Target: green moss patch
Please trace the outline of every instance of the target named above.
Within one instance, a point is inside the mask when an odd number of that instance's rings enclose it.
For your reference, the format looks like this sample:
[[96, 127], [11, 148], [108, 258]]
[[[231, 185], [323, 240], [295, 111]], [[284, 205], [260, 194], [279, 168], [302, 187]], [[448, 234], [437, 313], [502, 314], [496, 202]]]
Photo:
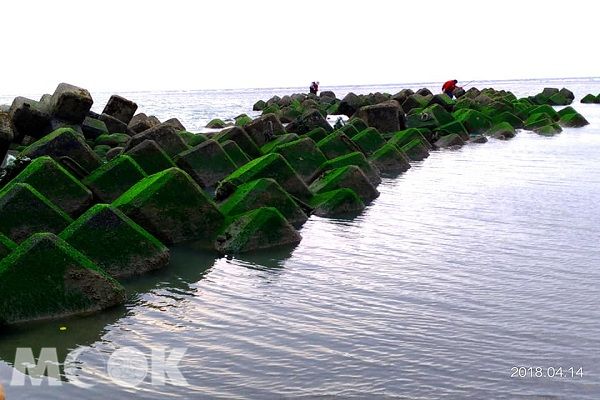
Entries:
[[120, 211], [107, 204], [98, 204], [89, 210], [75, 221], [61, 233], [60, 237], [84, 254], [114, 278], [123, 278], [140, 274], [163, 267], [169, 263], [169, 251], [167, 247]]
[[122, 303], [125, 299], [125, 292], [121, 285], [109, 276], [86, 257], [60, 238], [50, 233], [38, 233], [25, 241], [0, 263], [0, 323], [8, 324], [98, 311]]
[[492, 123], [490, 119], [479, 111], [467, 109], [460, 109], [462, 110], [454, 111], [453, 115], [457, 121], [461, 122], [467, 131], [471, 134], [481, 134], [488, 130], [492, 125]]
[[305, 136], [313, 140], [314, 142], [318, 142], [328, 136], [328, 132], [323, 128], [319, 127], [312, 130], [304, 135]]
[[552, 136], [554, 135], [562, 132], [562, 128], [557, 124], [556, 123], [552, 123], [545, 126], [535, 128], [534, 131], [536, 133], [543, 136]]
[[326, 158], [331, 159], [360, 150], [356, 144], [352, 142], [350, 138], [341, 132], [337, 131], [332, 133], [317, 143], [317, 146], [320, 150], [326, 157]]
[[220, 119], [216, 118], [214, 119], [212, 119], [206, 126], [207, 128], [212, 129], [220, 129], [225, 128], [226, 125], [224, 121]]
[[464, 140], [469, 140], [469, 134], [462, 123], [458, 121], [455, 121], [448, 124], [442, 126], [436, 129], [438, 136], [443, 136], [455, 134], [459, 136]]
[[353, 190], [346, 188], [342, 188], [315, 195], [311, 200], [310, 204], [313, 209], [313, 214], [323, 217], [334, 217], [348, 215], [354, 215], [359, 213], [366, 207], [360, 198]]
[[246, 125], [251, 122], [252, 122], [252, 118], [245, 114], [238, 115], [240, 116], [235, 117], [235, 125], [238, 126], [242, 127]]
[[451, 134], [443, 136], [434, 143], [435, 148], [440, 149], [452, 147], [459, 147], [464, 146], [465, 142], [458, 134]]
[[580, 101], [581, 103], [586, 104], [592, 104], [599, 103], [600, 101], [600, 100], [598, 97], [598, 96], [591, 94], [586, 94]]
[[354, 152], [327, 161], [321, 165], [319, 175], [326, 171], [350, 165], [354, 165], [360, 168], [374, 186], [381, 184], [381, 179], [379, 175], [379, 170], [371, 164], [361, 152]]
[[183, 139], [188, 146], [193, 147], [194, 147], [206, 141], [209, 138], [205, 135], [200, 133], [194, 133], [186, 131], [180, 131], [179, 134]]
[[216, 191], [216, 199], [224, 199], [234, 192], [238, 186], [260, 178], [271, 178], [275, 180], [289, 193], [306, 202], [312, 196], [307, 186], [281, 154], [275, 153], [270, 153], [262, 157], [253, 160], [237, 170], [226, 178], [221, 181]]
[[318, 148], [313, 140], [307, 137], [305, 137], [298, 140], [277, 147], [275, 151], [283, 156], [290, 165], [297, 173], [304, 182], [309, 182], [318, 171], [320, 166], [327, 161], [326, 157]]
[[268, 142], [261, 147], [261, 153], [266, 154], [272, 152], [279, 146], [288, 143], [295, 141], [299, 138], [297, 134], [293, 133], [289, 133], [287, 134], [279, 135], [269, 142]]
[[361, 169], [353, 165], [347, 166], [327, 171], [310, 185], [310, 189], [316, 194], [319, 194], [343, 188], [348, 188], [353, 190], [360, 198], [366, 204], [379, 196], [379, 192], [375, 188]]
[[353, 125], [357, 132], [359, 132], [363, 131], [368, 128], [368, 126], [365, 121], [361, 119], [356, 117], [351, 117], [348, 121], [346, 125]]
[[410, 161], [408, 157], [393, 144], [387, 143], [370, 156], [369, 161], [375, 165], [381, 172], [390, 173], [401, 173], [411, 168]]
[[237, 143], [240, 148], [250, 157], [253, 158], [258, 157], [262, 154], [256, 143], [254, 141], [246, 132], [243, 128], [239, 127], [232, 127], [234, 128], [229, 128], [222, 131], [213, 138], [221, 143], [228, 140], [231, 140]]
[[69, 157], [87, 171], [92, 171], [101, 165], [101, 160], [88, 145], [82, 135], [69, 128], [60, 128], [38, 140], [26, 148], [20, 153], [23, 157], [35, 158], [43, 156], [49, 156], [57, 160], [63, 157]]
[[128, 143], [131, 138], [130, 136], [124, 133], [115, 133], [111, 134], [103, 134], [99, 136], [99, 137], [95, 139], [95, 145], [106, 145], [110, 147], [125, 147]]
[[178, 167], [182, 169], [192, 176], [201, 187], [213, 187], [222, 179], [236, 170], [237, 166], [217, 141], [209, 139], [197, 146], [178, 155], [174, 160]]
[[387, 142], [394, 145], [400, 149], [407, 144], [416, 139], [420, 140], [426, 148], [431, 148], [431, 146], [427, 140], [423, 135], [421, 130], [412, 128], [396, 132]]
[[541, 105], [532, 108], [528, 110], [530, 116], [541, 113], [546, 114], [552, 121], [556, 122], [560, 119], [560, 115], [558, 113], [554, 108], [549, 105]]
[[215, 242], [215, 246], [218, 251], [225, 254], [240, 253], [271, 248], [286, 245], [295, 245], [301, 241], [301, 236], [276, 208], [268, 207], [263, 207], [228, 219], [226, 226], [217, 238]]
[[508, 139], [513, 138], [516, 134], [515, 128], [508, 122], [502, 122], [494, 125], [486, 134], [491, 136], [497, 139], [504, 140]]
[[523, 120], [511, 112], [506, 111], [499, 114], [494, 117], [492, 121], [494, 125], [495, 125], [502, 122], [506, 122], [510, 124], [513, 128], [518, 129], [522, 129], [524, 125]]
[[115, 201], [113, 205], [164, 243], [170, 244], [191, 241], [209, 240], [213, 238], [223, 221], [224, 217], [214, 204], [188, 174], [178, 168], [172, 168], [150, 176], [140, 181]]
[[120, 155], [96, 170], [81, 182], [91, 189], [97, 199], [103, 202], [109, 203], [113, 201], [146, 176], [146, 174], [133, 158], [127, 155]]
[[275, 207], [294, 225], [298, 225], [304, 223], [308, 218], [299, 206], [279, 184], [275, 180], [268, 178], [263, 178], [239, 186], [233, 194], [218, 207], [225, 216], [232, 216], [262, 207]]
[[79, 215], [92, 205], [92, 193], [65, 169], [50, 157], [44, 156], [34, 160], [16, 177], [9, 184], [9, 186], [16, 183], [24, 183], [28, 184], [72, 217]]
[[238, 168], [246, 164], [250, 159], [246, 153], [232, 140], [228, 140], [221, 143], [223, 149]]
[[11, 240], [7, 237], [4, 234], [0, 233], [0, 260], [2, 259], [9, 254], [15, 249], [17, 245]]
[[126, 152], [127, 155], [134, 159], [137, 164], [143, 169], [146, 174], [150, 175], [176, 166], [171, 159], [155, 141], [151, 140], [146, 140]]
[[553, 124], [553, 121], [549, 115], [545, 113], [537, 113], [532, 115], [524, 122], [524, 128], [527, 130], [533, 130], [549, 125]]
[[380, 148], [386, 143], [382, 136], [376, 128], [368, 128], [357, 134], [352, 137], [352, 141], [357, 144], [363, 153], [368, 156], [372, 154]]
[[567, 114], [560, 117], [559, 123], [561, 126], [568, 127], [582, 127], [587, 125], [590, 123], [580, 114], [576, 112], [575, 113]]
[[420, 139], [414, 139], [407, 144], [401, 147], [400, 150], [412, 161], [421, 161], [429, 156], [429, 152], [427, 148]]
[[0, 192], [0, 231], [14, 241], [19, 243], [33, 234], [39, 232], [48, 232], [57, 233], [61, 231], [73, 221], [69, 216], [31, 186], [23, 183], [17, 183], [11, 185]]

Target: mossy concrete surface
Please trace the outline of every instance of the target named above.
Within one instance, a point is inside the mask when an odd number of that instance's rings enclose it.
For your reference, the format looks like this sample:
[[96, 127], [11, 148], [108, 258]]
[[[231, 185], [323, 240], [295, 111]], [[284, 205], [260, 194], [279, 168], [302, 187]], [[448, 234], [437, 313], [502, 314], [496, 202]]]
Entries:
[[139, 275], [162, 267], [168, 264], [170, 255], [169, 249], [153, 236], [116, 208], [106, 204], [98, 204], [93, 207], [75, 221], [61, 233], [60, 237], [80, 251], [114, 278], [123, 278], [135, 275]]
[[155, 141], [151, 140], [145, 140], [127, 151], [126, 155], [132, 157], [148, 176], [176, 166], [171, 159]]
[[0, 260], [9, 254], [15, 249], [17, 245], [10, 239], [6, 236], [4, 234], [0, 233]]
[[317, 143], [317, 146], [326, 157], [326, 158], [331, 159], [360, 150], [360, 148], [347, 136], [339, 131], [337, 131], [332, 133]]
[[382, 136], [376, 128], [367, 128], [361, 132], [351, 137], [352, 141], [357, 144], [362, 151], [365, 155], [369, 156], [383, 146], [386, 142]]
[[401, 173], [406, 171], [411, 168], [410, 161], [408, 157], [394, 145], [389, 143], [386, 143], [374, 153], [368, 160], [383, 173]]
[[108, 162], [93, 172], [87, 177], [83, 179], [82, 183], [92, 190], [96, 198], [102, 202], [109, 203], [113, 201], [146, 176], [146, 174], [133, 158], [127, 155], [121, 155]]
[[414, 139], [407, 144], [401, 147], [400, 150], [412, 161], [421, 161], [429, 156], [429, 152], [427, 148], [420, 139]]
[[250, 157], [253, 158], [261, 156], [262, 154], [256, 143], [254, 141], [247, 133], [242, 127], [233, 127], [224, 130], [215, 135], [213, 139], [221, 143], [228, 140], [231, 140], [237, 143], [240, 148]]
[[214, 203], [188, 174], [177, 168], [172, 168], [147, 177], [139, 182], [116, 200], [113, 205], [164, 243], [172, 244], [190, 241], [212, 240], [224, 220], [223, 216]]
[[72, 221], [69, 216], [31, 186], [27, 184], [17, 183], [9, 186], [0, 191], [0, 231], [16, 243], [19, 243], [35, 233], [40, 232], [47, 232], [58, 233], [68, 226]]
[[241, 149], [237, 143], [231, 140], [227, 140], [220, 143], [223, 149], [231, 159], [234, 163], [237, 168], [241, 167], [251, 160], [246, 153]]
[[360, 168], [374, 186], [381, 184], [380, 171], [369, 162], [363, 153], [359, 152], [354, 152], [327, 161], [321, 165], [318, 176], [319, 175], [326, 171], [350, 165], [354, 165]]
[[235, 191], [237, 187], [245, 183], [261, 178], [271, 178], [277, 181], [287, 192], [303, 201], [307, 201], [312, 195], [307, 186], [281, 154], [275, 153], [269, 153], [269, 154], [253, 160], [237, 170], [233, 173], [221, 181], [216, 191], [216, 199], [223, 200]]
[[304, 182], [309, 182], [318, 171], [320, 166], [328, 160], [323, 153], [317, 148], [315, 141], [308, 137], [304, 137], [293, 142], [278, 146], [275, 151], [283, 156], [290, 165], [297, 173]]
[[409, 143], [415, 139], [419, 139], [426, 148], [431, 148], [431, 145], [428, 141], [423, 135], [421, 129], [410, 128], [405, 130], [396, 132], [388, 141], [388, 143], [392, 144], [401, 149], [405, 145]]
[[125, 302], [125, 292], [122, 286], [86, 257], [63, 240], [51, 233], [37, 233], [24, 242], [0, 262], [0, 323], [10, 324], [41, 319], [53, 318], [98, 311]]
[[136, 146], [146, 140], [153, 140], [171, 157], [173, 157], [189, 148], [189, 147], [178, 133], [180, 130], [174, 126], [166, 122], [150, 128], [132, 137], [126, 148], [126, 151]]
[[214, 186], [222, 179], [236, 170], [237, 166], [217, 141], [210, 139], [195, 147], [179, 154], [174, 160], [178, 167], [187, 172], [200, 186], [205, 188]]
[[30, 185], [54, 204], [72, 217], [78, 216], [90, 207], [93, 199], [91, 191], [52, 158], [47, 156], [43, 156], [33, 160], [24, 170], [9, 183], [7, 187], [13, 184], [20, 183], [25, 183]]
[[369, 180], [362, 170], [358, 167], [353, 165], [343, 167], [327, 171], [320, 177], [310, 185], [310, 189], [316, 194], [320, 194], [326, 192], [342, 188], [348, 188], [353, 190], [360, 198], [366, 204], [379, 196], [379, 193]]
[[297, 134], [293, 133], [289, 133], [276, 136], [274, 139], [264, 144], [261, 148], [261, 153], [266, 154], [272, 152], [279, 146], [288, 143], [295, 141], [299, 138]]
[[302, 135], [311, 139], [316, 142], [318, 142], [323, 139], [327, 137], [329, 133], [323, 128], [321, 127], [317, 127], [304, 135]]
[[271, 207], [262, 207], [230, 218], [226, 222], [225, 227], [215, 241], [215, 248], [222, 253], [227, 254], [243, 253], [251, 251], [262, 250], [286, 245], [290, 246], [301, 242], [301, 236], [279, 211], [275, 208]]
[[88, 145], [82, 135], [70, 128], [60, 128], [45, 136], [24, 149], [20, 155], [24, 157], [35, 158], [43, 156], [49, 156], [57, 160], [63, 157], [68, 157], [77, 163], [88, 172], [92, 171], [101, 165], [101, 160]]
[[345, 188], [344, 188], [321, 193], [314, 196], [310, 201], [310, 205], [313, 209], [313, 214], [322, 217], [332, 217], [357, 214], [364, 210], [365, 206], [363, 202], [360, 198], [352, 189]]
[[308, 218], [307, 216], [293, 199], [289, 195], [274, 179], [268, 178], [264, 178], [249, 182], [238, 187], [236, 191], [222, 203], [219, 207], [222, 213], [226, 216], [232, 216], [262, 207], [275, 207], [282, 213], [291, 224], [296, 225], [304, 223]]

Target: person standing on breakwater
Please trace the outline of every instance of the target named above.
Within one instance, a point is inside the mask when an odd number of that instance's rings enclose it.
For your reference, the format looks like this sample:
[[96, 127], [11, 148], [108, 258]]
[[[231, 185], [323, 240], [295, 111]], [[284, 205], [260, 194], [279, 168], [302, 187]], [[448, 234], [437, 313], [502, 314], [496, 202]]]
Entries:
[[313, 81], [310, 86], [309, 89], [310, 93], [316, 95], [318, 91], [319, 87], [319, 82], [317, 81], [318, 82]]
[[453, 93], [455, 89], [459, 88], [461, 88], [457, 86], [458, 81], [456, 80], [449, 80], [444, 83], [442, 87], [442, 92], [449, 96], [452, 99], [454, 95]]

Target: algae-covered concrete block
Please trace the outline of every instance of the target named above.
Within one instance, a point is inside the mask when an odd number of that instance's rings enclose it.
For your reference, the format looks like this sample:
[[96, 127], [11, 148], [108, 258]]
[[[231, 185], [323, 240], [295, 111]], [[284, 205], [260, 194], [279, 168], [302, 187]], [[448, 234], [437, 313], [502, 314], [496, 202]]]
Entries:
[[312, 195], [304, 182], [285, 159], [282, 155], [275, 153], [270, 153], [262, 157], [253, 160], [221, 181], [216, 191], [215, 195], [218, 200], [222, 200], [226, 198], [236, 190], [239, 185], [261, 178], [272, 178], [278, 182], [287, 192], [303, 201], [307, 201]]
[[543, 112], [530, 115], [524, 123], [524, 128], [527, 130], [534, 130], [545, 126], [552, 125], [554, 122], [551, 117], [547, 114]]
[[422, 135], [422, 130], [413, 128], [410, 128], [405, 130], [396, 132], [388, 141], [388, 143], [392, 144], [401, 149], [405, 145], [409, 143], [415, 139], [419, 139], [426, 148], [430, 149], [431, 145], [427, 139]]
[[369, 161], [383, 173], [401, 173], [411, 168], [410, 161], [408, 157], [394, 145], [389, 143], [387, 143], [371, 155]]
[[306, 111], [287, 126], [286, 129], [289, 132], [297, 133], [298, 135], [305, 134], [316, 128], [323, 128], [327, 132], [331, 132], [334, 130], [331, 126], [319, 111], [315, 109], [310, 109]]
[[81, 135], [69, 128], [61, 128], [40, 139], [29, 146], [21, 152], [22, 156], [33, 158], [44, 156], [49, 156], [59, 161], [63, 157], [68, 157], [77, 163], [88, 172], [93, 170], [100, 166], [101, 160], [87, 144]]
[[274, 139], [268, 142], [261, 147], [261, 153], [266, 154], [272, 152], [279, 146], [288, 143], [295, 141], [299, 138], [297, 134], [293, 133], [289, 133], [276, 136]]
[[227, 216], [232, 216], [262, 207], [275, 207], [282, 213], [291, 224], [296, 225], [304, 223], [308, 218], [299, 206], [279, 184], [275, 180], [268, 178], [263, 178], [249, 182], [238, 187], [236, 191], [222, 203], [219, 207], [222, 213]]
[[78, 124], [82, 123], [93, 105], [93, 100], [89, 92], [85, 89], [65, 83], [60, 83], [52, 96], [52, 113], [54, 117], [72, 122]]
[[95, 145], [107, 145], [111, 147], [125, 147], [129, 142], [131, 138], [129, 135], [122, 133], [115, 133], [111, 134], [103, 134], [95, 139]]
[[380, 148], [386, 143], [382, 136], [376, 128], [367, 128], [361, 132], [356, 135], [352, 136], [352, 141], [357, 144], [364, 154], [368, 156], [372, 154]]
[[310, 205], [313, 209], [313, 214], [322, 217], [333, 217], [360, 213], [366, 207], [360, 197], [352, 190], [347, 188], [343, 188], [318, 194], [313, 197], [310, 202]]
[[63, 240], [51, 233], [37, 233], [24, 242], [0, 262], [0, 324], [7, 324], [60, 317], [97, 311], [120, 304], [125, 301], [125, 292], [122, 286], [86, 257]]
[[108, 130], [105, 123], [96, 118], [86, 117], [83, 122], [81, 128], [84, 135], [86, 139], [95, 139], [104, 134], [108, 134]]
[[237, 143], [231, 140], [227, 140], [223, 142], [222, 141], [221, 145], [223, 149], [235, 164], [237, 168], [241, 167], [251, 160], [246, 153], [239, 147]]
[[7, 187], [13, 184], [20, 183], [28, 184], [69, 215], [73, 217], [78, 216], [91, 206], [93, 198], [91, 191], [59, 164], [50, 157], [45, 156], [35, 159], [9, 183]]
[[225, 177], [235, 171], [237, 167], [218, 142], [213, 140], [207, 140], [199, 145], [176, 156], [174, 160], [178, 167], [187, 172], [202, 187], [212, 187]]
[[576, 112], [568, 114], [561, 116], [559, 122], [561, 126], [568, 127], [582, 127], [587, 125], [590, 123], [580, 114]]
[[153, 140], [171, 157], [173, 157], [180, 153], [189, 149], [187, 145], [179, 134], [177, 129], [171, 125], [166, 123], [164, 123], [150, 128], [143, 132], [132, 137], [126, 148], [127, 151], [145, 140]]
[[353, 152], [327, 161], [320, 166], [319, 175], [326, 171], [350, 165], [354, 165], [360, 168], [374, 186], [381, 184], [380, 171], [368, 161], [363, 153], [359, 152]]
[[263, 207], [228, 219], [226, 226], [217, 238], [215, 242], [215, 248], [220, 252], [225, 254], [240, 253], [271, 248], [286, 245], [295, 245], [301, 241], [301, 236], [276, 208], [268, 207]]
[[347, 166], [328, 171], [311, 184], [310, 188], [315, 194], [319, 194], [342, 188], [348, 188], [353, 190], [360, 198], [366, 204], [379, 196], [379, 193], [369, 180], [362, 170], [359, 167], [352, 165]]
[[126, 154], [133, 158], [140, 167], [149, 175], [174, 167], [176, 166], [171, 159], [155, 141], [151, 140], [145, 140], [127, 151]]
[[13, 251], [17, 246], [11, 239], [4, 235], [5, 234], [0, 233], [0, 260], [1, 260]]
[[256, 143], [252, 139], [243, 128], [239, 127], [234, 127], [223, 130], [213, 138], [221, 143], [228, 140], [231, 140], [237, 143], [240, 148], [250, 157], [253, 158], [261, 156], [262, 154]]
[[116, 95], [112, 95], [109, 99], [103, 111], [103, 113], [111, 116], [117, 119], [126, 124], [130, 122], [136, 111], [138, 107], [136, 103], [123, 97]]
[[321, 165], [327, 161], [326, 157], [318, 148], [315, 142], [311, 139], [307, 137], [303, 138], [280, 146], [279, 145], [275, 151], [283, 156], [290, 165], [297, 173], [304, 182], [309, 182], [315, 175], [318, 171]]
[[428, 157], [429, 153], [428, 149], [423, 143], [420, 139], [413, 139], [413, 140], [401, 147], [400, 150], [412, 161], [420, 161]]
[[506, 111], [495, 116], [492, 120], [493, 124], [497, 124], [502, 122], [506, 122], [510, 124], [514, 129], [522, 129], [524, 125], [522, 119], [521, 119], [513, 113]]
[[540, 135], [545, 136], [552, 136], [554, 135], [562, 132], [562, 128], [557, 124], [555, 123], [551, 123], [549, 124], [544, 126], [533, 128], [534, 132]]
[[599, 101], [598, 97], [592, 94], [586, 94], [580, 101], [581, 103], [586, 104], [594, 104], [599, 102]]
[[0, 231], [14, 241], [18, 243], [35, 233], [40, 232], [48, 232], [57, 233], [63, 230], [66, 226], [72, 222], [70, 217], [31, 186], [23, 183], [12, 184], [0, 191]]
[[329, 159], [331, 159], [360, 150], [360, 148], [347, 136], [341, 132], [337, 131], [330, 134], [328, 136], [317, 143], [317, 146], [324, 155]]
[[114, 278], [123, 278], [135, 275], [140, 275], [149, 271], [158, 269], [168, 264], [170, 256], [169, 249], [153, 236], [116, 208], [106, 204], [98, 204], [77, 219], [61, 233], [60, 237], [81, 252]]
[[277, 135], [286, 133], [286, 131], [279, 119], [275, 114], [265, 114], [249, 123], [244, 126], [244, 129], [250, 137], [258, 146], [262, 146], [267, 142], [266, 138], [270, 135]]
[[451, 134], [443, 136], [434, 143], [434, 147], [438, 149], [446, 148], [451, 147], [460, 147], [464, 145], [465, 141], [457, 134]]
[[97, 118], [105, 124], [109, 133], [129, 133], [127, 124], [112, 116], [104, 113], [103, 113]]
[[327, 137], [328, 133], [325, 129], [318, 127], [320, 128], [316, 128], [305, 134], [305, 136], [311, 139], [315, 142], [318, 142], [326, 137]]
[[468, 109], [460, 109], [462, 110], [455, 111], [453, 115], [457, 121], [461, 122], [470, 134], [481, 134], [488, 130], [493, 125], [490, 119], [479, 111]]
[[176, 129], [176, 131], [185, 131], [186, 129], [184, 125], [176, 118], [173, 118], [166, 120], [163, 124], [170, 126]]
[[220, 129], [225, 128], [226, 124], [224, 121], [218, 118], [214, 118], [216, 119], [213, 119], [207, 123], [206, 128], [213, 129]]
[[494, 138], [501, 140], [506, 140], [512, 138], [517, 134], [513, 126], [508, 122], [502, 122], [496, 124], [485, 133]]
[[442, 137], [448, 135], [455, 134], [462, 138], [463, 142], [469, 140], [470, 135], [469, 134], [461, 122], [457, 121], [454, 121], [439, 127], [435, 129], [437, 137]]
[[97, 199], [103, 202], [109, 203], [113, 201], [146, 176], [146, 174], [138, 164], [129, 155], [121, 155], [92, 172], [90, 175], [83, 179], [82, 183], [92, 190]]
[[9, 116], [15, 131], [15, 141], [20, 143], [25, 136], [30, 136], [35, 138], [39, 138], [51, 132], [51, 117], [47, 108], [38, 102], [24, 97], [15, 97], [9, 110]]
[[357, 116], [362, 119], [371, 127], [375, 127], [381, 132], [395, 132], [405, 128], [404, 112], [396, 100], [392, 100], [383, 103], [362, 107], [357, 111]]
[[128, 124], [128, 129], [132, 132], [136, 133], [140, 133], [152, 127], [160, 124], [160, 122], [157, 118], [152, 116], [150, 117], [143, 113], [139, 113], [134, 115]]
[[198, 133], [194, 133], [186, 131], [180, 131], [179, 134], [183, 139], [188, 146], [193, 147], [194, 147], [208, 140], [208, 138], [206, 135]]
[[188, 174], [177, 168], [171, 168], [150, 176], [139, 182], [115, 201], [113, 205], [164, 243], [171, 244], [192, 241], [211, 240], [217, 232], [223, 221], [224, 217], [214, 204]]
[[556, 110], [552, 107], [549, 105], [541, 105], [539, 106], [533, 107], [528, 110], [529, 116], [532, 116], [536, 114], [542, 113], [547, 115], [553, 122], [557, 122], [560, 118], [560, 116]]

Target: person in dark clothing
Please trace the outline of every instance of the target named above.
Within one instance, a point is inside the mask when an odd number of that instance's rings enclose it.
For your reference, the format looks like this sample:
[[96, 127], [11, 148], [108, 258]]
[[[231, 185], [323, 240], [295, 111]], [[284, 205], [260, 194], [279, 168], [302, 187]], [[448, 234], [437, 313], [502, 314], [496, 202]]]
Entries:
[[316, 95], [318, 91], [319, 87], [319, 82], [317, 82], [313, 81], [310, 86], [309, 89], [310, 93]]
[[458, 81], [456, 80], [449, 80], [444, 83], [442, 87], [442, 92], [449, 96], [452, 99], [454, 95], [453, 93], [455, 89], [459, 88], [461, 88], [457, 86]]

